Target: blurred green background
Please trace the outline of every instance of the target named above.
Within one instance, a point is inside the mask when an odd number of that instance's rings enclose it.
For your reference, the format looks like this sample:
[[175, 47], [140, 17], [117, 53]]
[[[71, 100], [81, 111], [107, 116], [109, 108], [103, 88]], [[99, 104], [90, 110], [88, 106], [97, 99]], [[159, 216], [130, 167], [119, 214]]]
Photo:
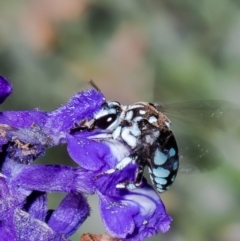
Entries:
[[[88, 80], [92, 79], [106, 95], [107, 99], [114, 99], [126, 104], [142, 100], [147, 101], [177, 102], [186, 100], [217, 99], [228, 100], [240, 104], [240, 2], [236, 0], [162, 0], [136, 1], [122, 0], [116, 1], [104, 0], [100, 1], [82, 0], [30, 0], [14, 1], [0, 1], [0, 74], [8, 78], [14, 86], [14, 93], [0, 109], [32, 109], [38, 107], [44, 110], [52, 110], [58, 107], [77, 91], [89, 88]], [[159, 235], [148, 240], [181, 241], [240, 241], [240, 192], [239, 133], [231, 131], [210, 139], [220, 150], [226, 162], [217, 170], [202, 174], [179, 175], [173, 187], [161, 196], [165, 203], [168, 212], [174, 219], [169, 233]], [[91, 216], [71, 239], [79, 240], [81, 234], [86, 232], [103, 233], [104, 229], [99, 216], [97, 197], [89, 197], [92, 208]], [[51, 149], [42, 162], [74, 165], [63, 147]], [[62, 194], [50, 195], [49, 207], [53, 208], [60, 202]]]

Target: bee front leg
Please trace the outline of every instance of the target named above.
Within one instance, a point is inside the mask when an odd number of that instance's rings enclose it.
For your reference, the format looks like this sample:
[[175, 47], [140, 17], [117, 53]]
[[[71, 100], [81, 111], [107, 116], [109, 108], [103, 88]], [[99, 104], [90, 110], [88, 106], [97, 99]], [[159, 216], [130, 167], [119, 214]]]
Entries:
[[114, 168], [110, 169], [107, 170], [103, 172], [98, 174], [95, 178], [96, 179], [97, 179], [102, 176], [106, 174], [111, 174], [117, 171], [119, 171], [123, 169], [131, 163], [134, 164], [136, 159], [135, 156], [131, 155], [130, 156], [123, 158]]
[[136, 158], [131, 155], [127, 157], [126, 157], [119, 162], [115, 167], [116, 168], [110, 169], [104, 172], [104, 174], [110, 174], [123, 169], [131, 163], [134, 164], [136, 159]]

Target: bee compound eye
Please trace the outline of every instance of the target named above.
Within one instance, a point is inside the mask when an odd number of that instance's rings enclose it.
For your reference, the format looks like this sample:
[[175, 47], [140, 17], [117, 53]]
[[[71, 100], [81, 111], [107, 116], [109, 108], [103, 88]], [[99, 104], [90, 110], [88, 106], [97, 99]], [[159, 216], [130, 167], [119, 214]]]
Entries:
[[103, 116], [98, 119], [96, 119], [95, 123], [95, 127], [98, 128], [102, 129], [106, 129], [116, 120], [117, 116], [116, 114], [110, 114]]

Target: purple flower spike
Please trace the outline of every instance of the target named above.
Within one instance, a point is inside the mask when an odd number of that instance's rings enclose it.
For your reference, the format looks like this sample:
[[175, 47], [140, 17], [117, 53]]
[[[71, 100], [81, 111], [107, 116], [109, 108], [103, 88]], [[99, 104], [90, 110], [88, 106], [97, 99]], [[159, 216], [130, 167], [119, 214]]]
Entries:
[[12, 93], [12, 86], [4, 77], [0, 76], [0, 104], [4, 102], [7, 97]]

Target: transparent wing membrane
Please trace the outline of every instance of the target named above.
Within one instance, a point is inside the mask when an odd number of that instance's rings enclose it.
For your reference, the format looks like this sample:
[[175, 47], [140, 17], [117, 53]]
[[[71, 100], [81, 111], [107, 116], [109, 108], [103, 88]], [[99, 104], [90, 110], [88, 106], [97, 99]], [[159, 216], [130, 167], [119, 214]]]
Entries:
[[171, 128], [177, 140], [180, 156], [180, 164], [179, 171], [187, 173], [201, 171], [212, 170], [219, 166], [224, 160], [223, 154], [214, 141], [217, 133], [217, 138], [224, 138], [224, 134], [229, 131], [233, 131], [237, 134], [239, 134], [240, 119], [240, 107], [233, 103], [220, 100], [204, 100], [202, 101], [192, 101], [168, 104], [157, 104], [157, 109], [165, 114], [172, 122]]
[[217, 100], [204, 100], [202, 101], [192, 101], [176, 103], [166, 104], [162, 104], [156, 105], [158, 110], [164, 113], [171, 119], [173, 123], [177, 121], [178, 122], [185, 125], [194, 124], [189, 127], [204, 126], [208, 128], [226, 130], [231, 128], [236, 125], [240, 124], [240, 107], [233, 103], [227, 101]]
[[180, 134], [176, 133], [177, 139], [179, 139], [178, 143], [180, 156], [180, 162], [179, 171], [184, 173], [199, 172], [209, 171], [214, 169], [221, 165], [224, 161], [223, 155], [222, 154], [220, 149], [218, 148], [213, 144], [205, 139], [203, 139], [197, 136], [195, 136]]

